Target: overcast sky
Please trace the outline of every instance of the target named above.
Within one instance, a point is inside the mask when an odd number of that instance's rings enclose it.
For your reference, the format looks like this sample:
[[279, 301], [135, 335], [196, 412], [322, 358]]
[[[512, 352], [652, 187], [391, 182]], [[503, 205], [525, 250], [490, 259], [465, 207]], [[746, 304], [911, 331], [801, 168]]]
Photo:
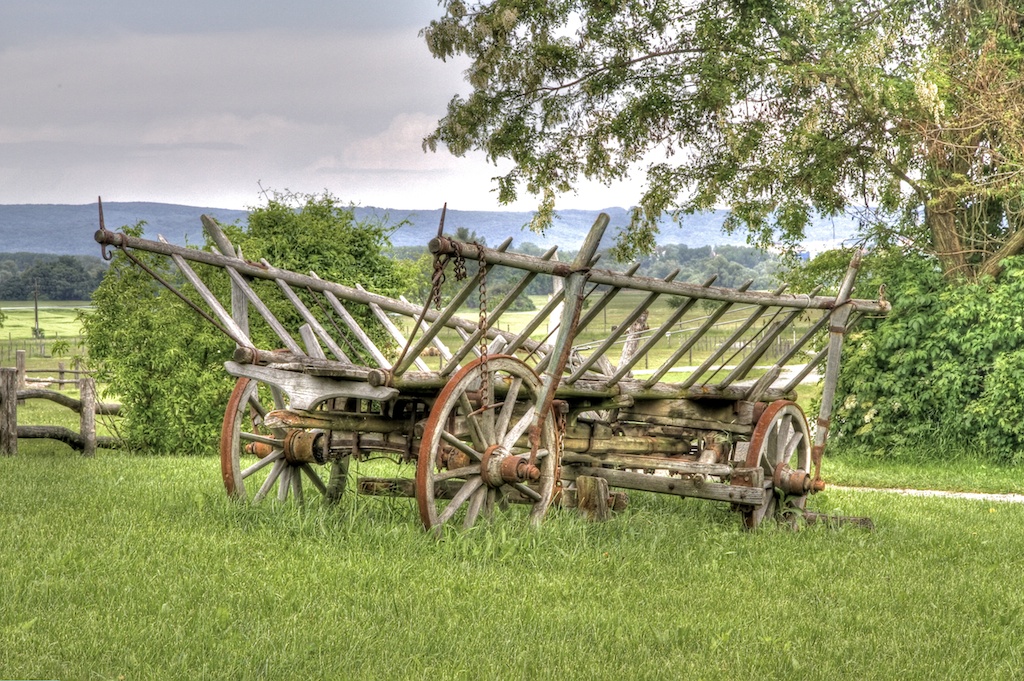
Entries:
[[[490, 180], [498, 171], [481, 158], [454, 158], [445, 151], [425, 155], [420, 145], [455, 93], [467, 91], [461, 75], [465, 65], [434, 61], [417, 32], [441, 12], [434, 0], [174, 0], [0, 0], [0, 203], [90, 203], [100, 194], [107, 201], [158, 201], [240, 209], [260, 203], [260, 187], [307, 192], [329, 190], [344, 201], [393, 208], [424, 208], [499, 209]], [[560, 200], [560, 207], [600, 208], [633, 204], [636, 190], [591, 188]], [[526, 199], [511, 208], [532, 210], [535, 201]]]

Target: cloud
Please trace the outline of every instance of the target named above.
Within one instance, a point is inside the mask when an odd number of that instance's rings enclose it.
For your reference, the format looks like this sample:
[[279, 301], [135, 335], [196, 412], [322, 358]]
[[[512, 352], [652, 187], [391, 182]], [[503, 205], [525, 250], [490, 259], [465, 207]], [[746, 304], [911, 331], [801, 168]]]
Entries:
[[355, 140], [345, 148], [340, 164], [349, 169], [372, 170], [376, 171], [398, 167], [410, 170], [423, 171], [449, 169], [455, 166], [458, 160], [444, 153], [425, 153], [422, 149], [422, 139], [437, 125], [437, 117], [423, 112], [416, 113], [403, 113], [394, 117], [387, 129], [377, 134]]
[[0, 5], [0, 45], [9, 46], [37, 41], [41, 38], [92, 35], [108, 37], [115, 34], [132, 33], [168, 34], [227, 33], [271, 28], [297, 30], [307, 34], [342, 30], [357, 31], [402, 27], [420, 28], [441, 13], [434, 3], [425, 3], [420, 0], [391, 0], [379, 3], [362, 0], [304, 0], [300, 2], [281, 2], [277, 0], [178, 0], [174, 2], [153, 3], [134, 0], [37, 0], [22, 3], [9, 0]]
[[[48, 2], [0, 3], [0, 81], [5, 85], [0, 104], [0, 203], [85, 203], [102, 193], [107, 200], [152, 200], [234, 208], [259, 203], [259, 186], [307, 192], [329, 189], [341, 198], [365, 205], [406, 208], [435, 206], [446, 200], [461, 208], [497, 209], [491, 177], [501, 172], [477, 153], [456, 159], [445, 152], [423, 153], [420, 142], [445, 112], [450, 96], [465, 92], [464, 62], [433, 60], [416, 31], [441, 10], [419, 0], [390, 0], [386, 3], [322, 0], [290, 4], [267, 0], [184, 0], [174, 3], [140, 3], [135, 0], [98, 0], [88, 3], [54, 0]], [[534, 208], [535, 200], [526, 196], [514, 209]], [[608, 202], [605, 188], [595, 195]], [[567, 196], [566, 206], [581, 203]]]
[[203, 146], [216, 146], [241, 149], [256, 144], [263, 140], [302, 134], [301, 128], [283, 117], [264, 114], [253, 116], [242, 116], [228, 112], [217, 112], [207, 115], [186, 116], [155, 121], [144, 127], [139, 137], [140, 144], [146, 146], [188, 147]]

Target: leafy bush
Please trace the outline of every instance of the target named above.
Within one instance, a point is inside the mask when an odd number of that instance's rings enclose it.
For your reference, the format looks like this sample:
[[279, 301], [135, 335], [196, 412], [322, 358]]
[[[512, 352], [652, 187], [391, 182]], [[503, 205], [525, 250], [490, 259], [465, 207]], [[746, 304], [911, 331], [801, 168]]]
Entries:
[[[125, 407], [122, 434], [136, 450], [158, 453], [208, 454], [216, 451], [220, 424], [234, 380], [224, 372], [222, 365], [233, 356], [234, 344], [193, 310], [116, 251], [108, 272], [93, 297], [95, 312], [83, 321], [90, 361]], [[225, 231], [249, 261], [265, 258], [278, 267], [303, 272], [312, 269], [322, 278], [349, 285], [359, 283], [372, 290], [395, 296], [403, 281], [393, 261], [387, 255], [389, 229], [382, 223], [357, 223], [352, 212], [327, 193], [323, 196], [275, 195], [266, 206], [252, 210], [247, 227], [227, 226]], [[255, 290], [274, 294], [262, 296], [285, 327], [294, 329], [301, 324], [294, 309], [281, 296], [272, 282], [254, 282]], [[174, 284], [187, 295], [196, 296], [164, 257], [135, 251], [134, 255]], [[223, 270], [195, 267], [229, 310], [229, 284]], [[278, 348], [282, 344], [253, 312], [251, 335], [257, 347]], [[362, 326], [388, 347], [377, 324], [364, 316]], [[124, 230], [135, 235], [142, 234], [143, 224]], [[359, 309], [353, 305], [352, 313], [359, 318]]]
[[859, 295], [872, 298], [879, 281], [884, 279], [893, 308], [888, 317], [863, 324], [849, 335], [844, 351], [838, 401], [833, 417], [834, 442], [842, 448], [859, 449], [890, 458], [924, 454], [944, 458], [968, 455], [1015, 463], [1024, 462], [1024, 406], [1020, 397], [1024, 383], [1024, 317], [1020, 301], [1024, 299], [1024, 257], [1009, 258], [999, 280], [985, 278], [975, 283], [945, 281], [935, 260], [919, 255], [891, 252], [872, 258]]

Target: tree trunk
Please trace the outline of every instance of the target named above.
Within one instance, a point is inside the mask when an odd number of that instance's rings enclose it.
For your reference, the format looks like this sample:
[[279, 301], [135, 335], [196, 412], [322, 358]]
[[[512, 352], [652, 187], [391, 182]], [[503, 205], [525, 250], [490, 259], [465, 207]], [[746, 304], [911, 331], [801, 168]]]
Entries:
[[926, 205], [925, 214], [926, 223], [931, 233], [935, 253], [943, 267], [944, 275], [948, 278], [954, 278], [960, 276], [967, 276], [971, 274], [970, 267], [967, 263], [962, 238], [958, 231], [955, 216], [955, 200], [947, 195], [940, 195]]
[[1000, 249], [986, 259], [978, 270], [979, 276], [987, 276], [997, 277], [1003, 271], [1003, 266], [1002, 261], [1007, 258], [1019, 254], [1024, 248], [1024, 229], [1021, 229], [1011, 234]]

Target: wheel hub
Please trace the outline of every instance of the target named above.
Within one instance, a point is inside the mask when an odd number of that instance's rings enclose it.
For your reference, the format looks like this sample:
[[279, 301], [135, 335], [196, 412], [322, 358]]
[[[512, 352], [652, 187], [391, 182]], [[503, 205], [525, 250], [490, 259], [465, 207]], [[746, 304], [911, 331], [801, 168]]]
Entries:
[[244, 451], [249, 455], [262, 459], [272, 454], [275, 450], [274, 446], [268, 443], [262, 442], [249, 442], [244, 447]]
[[326, 439], [323, 431], [311, 431], [296, 429], [288, 431], [284, 439], [283, 447], [286, 460], [291, 463], [313, 463], [324, 464], [327, 459]]
[[496, 488], [506, 484], [522, 483], [530, 481], [537, 481], [540, 477], [540, 469], [530, 463], [528, 458], [513, 454], [502, 446], [497, 444], [491, 446], [485, 451], [481, 460], [481, 477], [488, 486]]
[[782, 463], [777, 466], [773, 475], [773, 481], [776, 488], [788, 494], [795, 495], [805, 495], [811, 490], [811, 479], [807, 471], [791, 468], [787, 463]]

